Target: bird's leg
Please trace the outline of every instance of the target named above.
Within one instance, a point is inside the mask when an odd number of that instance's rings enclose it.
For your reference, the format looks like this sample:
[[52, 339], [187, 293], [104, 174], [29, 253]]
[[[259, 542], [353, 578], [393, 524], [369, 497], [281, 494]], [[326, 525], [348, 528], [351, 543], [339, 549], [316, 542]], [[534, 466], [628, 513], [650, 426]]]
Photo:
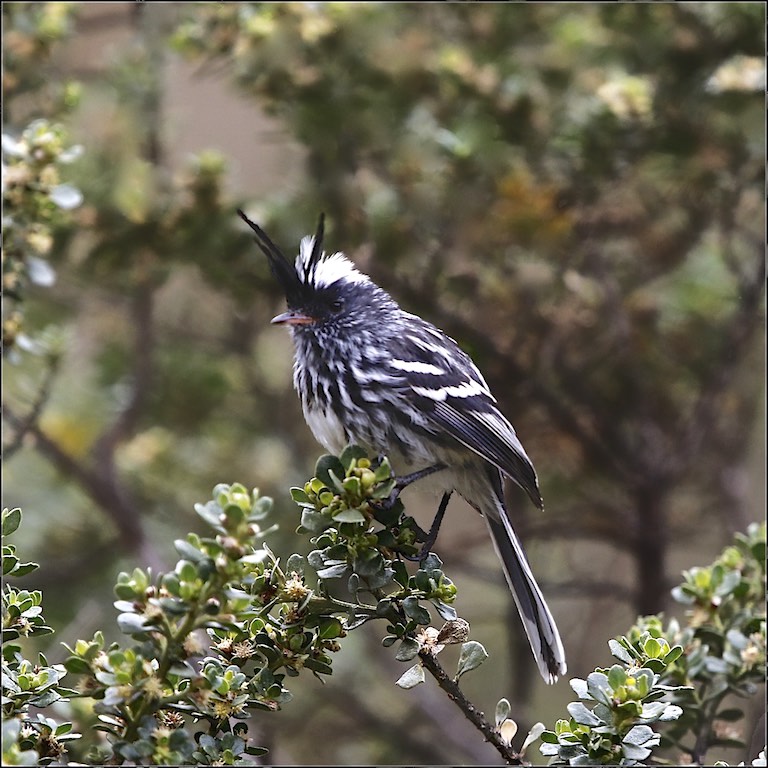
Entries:
[[[395, 485], [390, 495], [376, 504], [383, 510], [390, 510], [397, 501], [400, 494], [408, 485], [446, 468], [444, 464], [438, 463], [412, 473], [395, 478]], [[409, 560], [421, 560], [428, 555], [434, 543], [449, 500], [452, 492], [445, 492], [442, 498], [438, 510], [428, 533], [424, 532], [420, 527], [416, 526], [417, 532], [417, 541], [422, 541], [423, 545], [417, 556], [400, 555]]]
[[424, 559], [430, 552], [435, 542], [452, 493], [452, 491], [447, 491], [443, 493], [436, 515], [430, 527], [430, 529], [422, 546], [420, 554], [420, 560]]
[[395, 478], [395, 486], [389, 497], [380, 503], [381, 507], [385, 509], [390, 509], [394, 504], [402, 491], [408, 486], [413, 483], [445, 468], [444, 464], [439, 463], [406, 475]]
[[420, 530], [420, 535], [424, 535], [423, 543], [418, 555], [412, 556], [401, 554], [403, 558], [413, 561], [423, 561], [430, 553], [435, 542], [452, 493], [452, 491], [445, 491], [442, 497], [439, 506], [428, 533], [424, 534], [424, 532]]
[[446, 468], [444, 464], [439, 463], [403, 476], [396, 479], [396, 486], [400, 491], [412, 483]]

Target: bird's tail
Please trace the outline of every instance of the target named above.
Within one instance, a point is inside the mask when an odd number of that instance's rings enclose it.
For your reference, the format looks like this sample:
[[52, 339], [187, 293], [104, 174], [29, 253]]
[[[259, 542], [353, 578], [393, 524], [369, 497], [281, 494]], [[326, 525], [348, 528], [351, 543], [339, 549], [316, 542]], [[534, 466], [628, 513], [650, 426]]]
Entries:
[[544, 679], [549, 683], [555, 683], [559, 675], [565, 675], [567, 670], [564, 650], [556, 624], [534, 577], [520, 543], [507, 517], [506, 510], [502, 508], [497, 515], [484, 514], [494, 545], [502, 563], [505, 576], [512, 593], [537, 664]]

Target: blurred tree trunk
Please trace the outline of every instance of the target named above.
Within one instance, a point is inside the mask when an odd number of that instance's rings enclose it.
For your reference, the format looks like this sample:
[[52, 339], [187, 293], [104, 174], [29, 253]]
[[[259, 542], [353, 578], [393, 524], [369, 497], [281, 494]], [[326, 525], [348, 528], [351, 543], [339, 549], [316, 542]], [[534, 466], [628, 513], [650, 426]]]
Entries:
[[633, 551], [636, 565], [636, 580], [635, 607], [638, 615], [650, 615], [664, 610], [668, 588], [666, 568], [667, 542], [667, 528], [663, 492], [655, 488], [647, 488], [637, 493], [635, 513], [636, 533]]

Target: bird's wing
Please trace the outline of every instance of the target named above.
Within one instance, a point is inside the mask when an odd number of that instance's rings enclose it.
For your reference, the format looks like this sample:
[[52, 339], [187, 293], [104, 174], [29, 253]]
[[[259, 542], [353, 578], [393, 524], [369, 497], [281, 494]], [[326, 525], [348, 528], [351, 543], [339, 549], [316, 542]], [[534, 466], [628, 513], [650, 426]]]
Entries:
[[432, 409], [424, 405], [428, 421], [494, 465], [526, 491], [532, 500], [540, 509], [543, 505], [535, 471], [531, 462], [511, 425], [494, 406], [487, 410], [483, 407], [477, 408], [479, 402], [469, 403], [464, 399], [458, 402], [452, 398], [434, 402]]
[[468, 448], [493, 465], [519, 485], [540, 509], [543, 505], [534, 468], [512, 426], [499, 410], [486, 382], [470, 358], [449, 338], [432, 326], [424, 324], [418, 333], [402, 340], [398, 356], [389, 363], [399, 375], [400, 388], [407, 399], [415, 405], [425, 421], [424, 426], [438, 438], [449, 437]]

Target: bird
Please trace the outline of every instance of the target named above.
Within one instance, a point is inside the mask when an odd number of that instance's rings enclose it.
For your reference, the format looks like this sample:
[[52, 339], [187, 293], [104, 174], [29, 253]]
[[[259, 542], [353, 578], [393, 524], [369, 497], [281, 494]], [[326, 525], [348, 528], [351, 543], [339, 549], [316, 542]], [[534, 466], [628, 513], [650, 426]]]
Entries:
[[[510, 422], [505, 418], [479, 369], [455, 341], [430, 322], [401, 308], [385, 290], [377, 285], [342, 252], [324, 252], [324, 214], [320, 215], [315, 234], [302, 237], [296, 258], [292, 263], [257, 223], [238, 208], [238, 214], [251, 229], [285, 297], [287, 308], [270, 322], [288, 327], [294, 343], [293, 384], [299, 395], [305, 420], [319, 444], [336, 456], [349, 444], [356, 444], [374, 456], [387, 456], [396, 472], [411, 481], [429, 475], [443, 493], [437, 515], [440, 519], [454, 490], [484, 517], [539, 670], [546, 683], [553, 683], [568, 670], [560, 633], [513, 527], [503, 493], [503, 477], [507, 477], [523, 489], [539, 511], [544, 509], [535, 468]], [[434, 523], [429, 538], [437, 533]]]

